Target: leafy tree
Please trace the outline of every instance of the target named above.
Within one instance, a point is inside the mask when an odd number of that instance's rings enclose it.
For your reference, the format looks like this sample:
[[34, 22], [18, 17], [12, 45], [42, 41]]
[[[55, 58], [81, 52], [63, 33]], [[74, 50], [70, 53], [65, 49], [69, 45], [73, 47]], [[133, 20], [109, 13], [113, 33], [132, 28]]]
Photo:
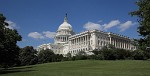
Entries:
[[145, 60], [146, 58], [145, 59], [146, 55], [145, 57], [144, 52], [143, 50], [136, 50], [132, 52], [132, 55], [135, 60]]
[[[91, 59], [92, 58], [96, 60], [104, 60], [104, 58], [103, 51], [104, 50], [108, 49], [105, 45], [101, 50], [96, 49], [91, 52], [95, 55], [87, 56]], [[103, 50], [102, 50], [102, 49], [103, 49]]]
[[32, 65], [37, 63], [38, 62], [37, 57], [37, 51], [31, 46], [27, 46], [23, 48], [20, 50], [19, 57], [19, 59], [21, 63], [21, 65]]
[[21, 41], [22, 37], [18, 34], [17, 30], [13, 29], [5, 28], [8, 26], [8, 22], [7, 24], [5, 20], [7, 19], [2, 15], [4, 14], [0, 14], [0, 66], [6, 68], [10, 67], [14, 65], [18, 59], [19, 53], [19, 47], [17, 45], [17, 41]]
[[67, 53], [65, 59], [66, 60], [72, 60], [72, 58], [71, 53]]
[[150, 0], [140, 0], [136, 2], [136, 3], [139, 8], [139, 9], [130, 13], [132, 16], [137, 16], [138, 17], [138, 21], [140, 25], [138, 28], [138, 33], [143, 37], [141, 38], [140, 38], [138, 42], [139, 42], [139, 45], [142, 50], [145, 50], [150, 47]]
[[131, 54], [129, 50], [127, 50], [116, 48], [112, 45], [106, 45], [108, 46], [104, 46], [101, 50], [94, 50], [93, 53], [95, 54], [95, 58], [94, 56], [91, 56], [97, 60], [103, 60], [103, 59], [107, 60], [111, 60], [122, 59], [126, 59], [130, 58], [131, 55], [129, 54]]
[[81, 51], [77, 53], [75, 57], [76, 60], [83, 60], [87, 59], [87, 55], [86, 52], [82, 51]]
[[115, 50], [116, 54], [116, 59], [120, 60], [121, 59], [130, 59], [131, 57], [131, 50], [119, 49], [117, 49]]
[[116, 50], [110, 49], [106, 49], [108, 50], [103, 50], [103, 55], [105, 60], [116, 60], [116, 55], [117, 55], [115, 51]]
[[94, 59], [99, 60], [104, 60], [105, 59], [103, 54], [102, 53], [95, 56], [97, 57]]
[[83, 55], [87, 55], [85, 51], [81, 51], [76, 54], [80, 56]]
[[49, 49], [45, 49], [47, 50], [41, 50], [38, 54], [38, 62], [40, 63], [44, 63], [53, 62], [55, 57], [55, 55], [53, 51]]
[[101, 51], [100, 50], [96, 49], [91, 52], [95, 55], [97, 55], [101, 53]]
[[66, 56], [66, 57], [71, 58], [71, 53], [67, 53]]
[[61, 54], [55, 54], [52, 61], [55, 62], [59, 62], [63, 60], [63, 55]]
[[105, 46], [101, 49], [101, 53], [99, 54], [102, 54], [101, 57], [102, 55], [105, 60], [115, 60], [117, 56], [116, 49], [113, 45], [109, 44], [110, 45]]

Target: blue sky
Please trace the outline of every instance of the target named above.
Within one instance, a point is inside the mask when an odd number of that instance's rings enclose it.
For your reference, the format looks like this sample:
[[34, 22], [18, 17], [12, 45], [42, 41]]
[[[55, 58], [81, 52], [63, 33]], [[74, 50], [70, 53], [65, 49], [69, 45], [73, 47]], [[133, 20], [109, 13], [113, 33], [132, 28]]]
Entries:
[[64, 20], [65, 13], [68, 13], [68, 18], [69, 22], [72, 26], [74, 31], [77, 33], [79, 33], [86, 30], [96, 29], [108, 32], [111, 32], [127, 36], [131, 38], [139, 38], [137, 31], [138, 24], [137, 22], [137, 18], [135, 17], [131, 17], [128, 13], [132, 11], [137, 10], [138, 8], [135, 3], [138, 0], [0, 0], [0, 12], [4, 14], [4, 16], [8, 19], [5, 21], [10, 24], [9, 28], [13, 29], [17, 29], [19, 33], [22, 37], [22, 41], [18, 42], [18, 45], [21, 47], [30, 46], [34, 46], [35, 48], [39, 45], [43, 44], [44, 43], [54, 43], [53, 38], [55, 34], [56, 31], [61, 23], [63, 23], [63, 18]]

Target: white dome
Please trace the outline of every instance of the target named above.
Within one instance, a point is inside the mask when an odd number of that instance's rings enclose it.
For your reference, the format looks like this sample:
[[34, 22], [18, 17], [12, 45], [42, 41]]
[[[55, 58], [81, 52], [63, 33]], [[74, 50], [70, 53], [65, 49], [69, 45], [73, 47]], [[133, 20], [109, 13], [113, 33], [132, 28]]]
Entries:
[[67, 22], [66, 21], [64, 22], [59, 26], [58, 30], [67, 30], [71, 31], [72, 30], [72, 26]]
[[74, 33], [72, 29], [72, 26], [68, 23], [67, 14], [66, 15], [64, 19], [64, 22], [60, 25], [56, 33], [55, 40], [56, 45], [57, 43], [61, 44], [65, 44], [68, 43], [69, 39], [69, 36], [73, 35]]

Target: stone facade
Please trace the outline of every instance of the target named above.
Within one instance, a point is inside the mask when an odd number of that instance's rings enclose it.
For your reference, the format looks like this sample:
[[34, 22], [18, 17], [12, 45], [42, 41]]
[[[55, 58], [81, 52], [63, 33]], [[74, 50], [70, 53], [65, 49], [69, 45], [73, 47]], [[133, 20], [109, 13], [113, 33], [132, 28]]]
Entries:
[[64, 56], [68, 53], [71, 53], [72, 55], [76, 55], [78, 52], [83, 51], [87, 53], [88, 55], [92, 54], [91, 50], [92, 51], [96, 49], [101, 49], [101, 48], [110, 44], [116, 46], [114, 47], [128, 50], [136, 50], [136, 47], [132, 44], [132, 40], [128, 37], [122, 35], [116, 34], [109, 32], [105, 32], [97, 30], [90, 30], [76, 34], [73, 32], [72, 27], [68, 22], [67, 15], [66, 15], [64, 19], [64, 21], [59, 27], [56, 33], [56, 35], [54, 39], [54, 44], [48, 43], [50, 44], [43, 44], [37, 47], [38, 52], [39, 51], [42, 50], [49, 49], [53, 50], [55, 54], [63, 54]]

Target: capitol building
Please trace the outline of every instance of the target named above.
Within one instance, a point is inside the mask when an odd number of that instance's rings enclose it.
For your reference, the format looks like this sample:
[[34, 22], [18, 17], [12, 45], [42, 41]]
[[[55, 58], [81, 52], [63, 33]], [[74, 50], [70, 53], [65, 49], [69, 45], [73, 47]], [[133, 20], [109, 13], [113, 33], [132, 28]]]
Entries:
[[38, 51], [43, 50], [50, 49], [56, 54], [62, 54], [64, 57], [67, 53], [71, 53], [72, 56], [76, 55], [78, 52], [83, 51], [87, 54], [90, 55], [94, 53], [90, 52], [96, 49], [101, 49], [101, 48], [110, 44], [116, 47], [117, 48], [119, 48], [129, 50], [136, 50], [136, 48], [133, 44], [133, 40], [128, 37], [122, 35], [116, 34], [109, 32], [105, 32], [98, 30], [90, 30], [82, 32], [78, 34], [74, 34], [76, 33], [74, 32], [72, 27], [69, 23], [67, 18], [67, 14], [64, 19], [64, 22], [61, 24], [56, 32], [56, 36], [54, 38], [54, 43], [43, 44], [37, 47], [37, 49]]

